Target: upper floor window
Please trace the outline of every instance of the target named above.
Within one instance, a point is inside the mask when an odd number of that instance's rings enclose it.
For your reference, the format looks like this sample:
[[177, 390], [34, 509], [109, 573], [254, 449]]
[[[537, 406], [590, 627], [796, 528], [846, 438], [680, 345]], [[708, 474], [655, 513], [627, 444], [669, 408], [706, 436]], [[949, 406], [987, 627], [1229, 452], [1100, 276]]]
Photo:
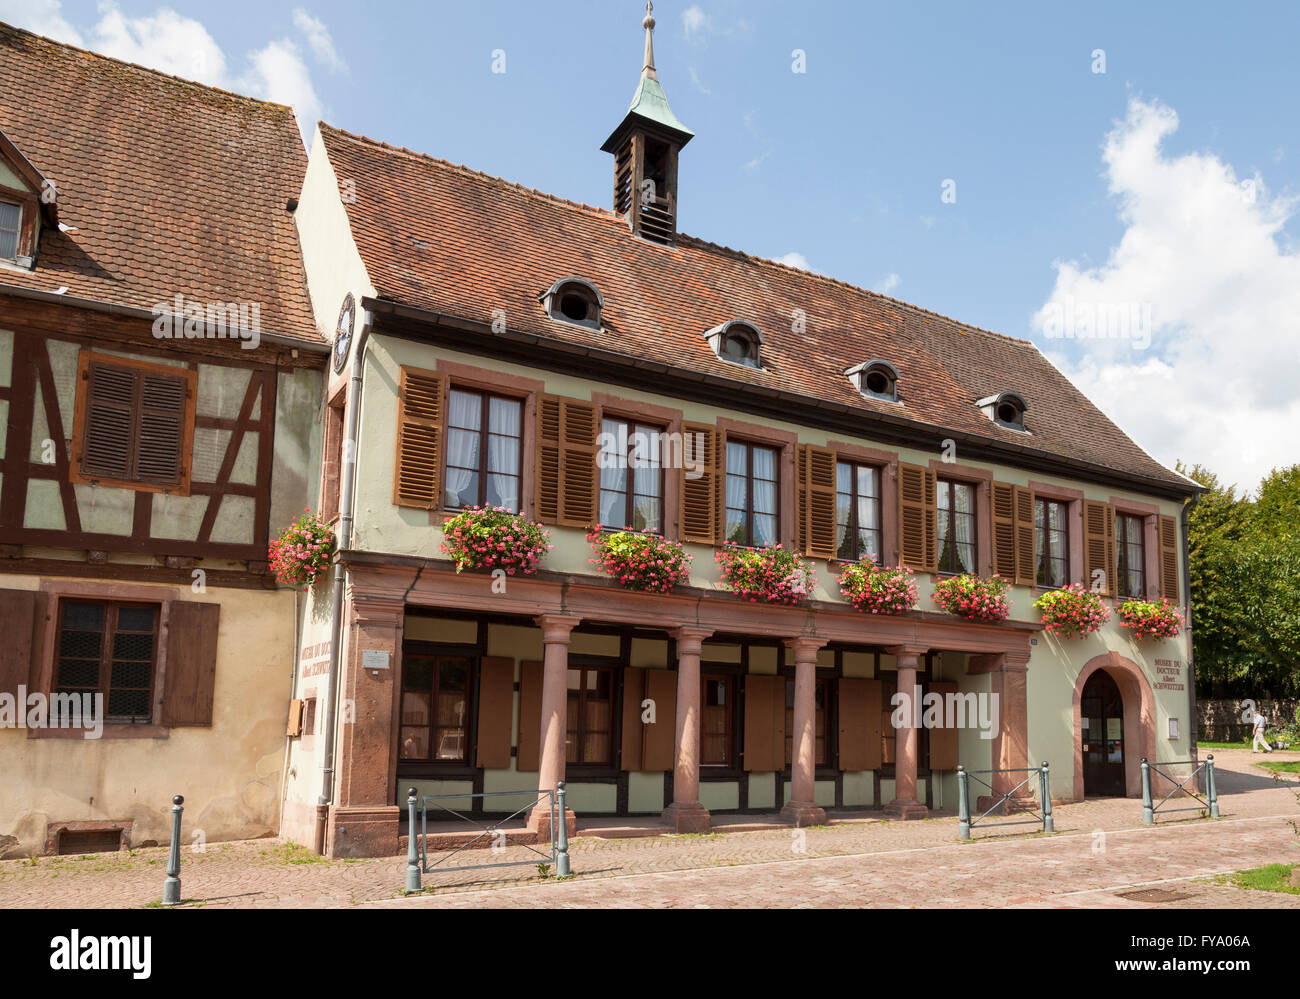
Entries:
[[1036, 498], [1034, 512], [1036, 581], [1039, 586], [1050, 587], [1061, 587], [1067, 583], [1069, 568], [1067, 503], [1055, 500]]
[[601, 446], [598, 458], [600, 473], [600, 498], [599, 519], [602, 526], [662, 533], [664, 477], [660, 452], [661, 430], [657, 427], [614, 418], [603, 418]]
[[603, 307], [603, 297], [594, 285], [580, 277], [568, 277], [556, 282], [540, 297], [549, 316], [556, 320], [595, 329], [601, 329], [601, 311]]
[[755, 368], [761, 368], [760, 349], [764, 339], [759, 330], [751, 324], [737, 319], [733, 319], [707, 332], [705, 338], [720, 359]]
[[1003, 427], [1019, 431], [1025, 431], [1025, 414], [1028, 408], [1024, 398], [1015, 392], [1007, 391], [981, 399], [976, 403], [992, 421]]
[[866, 396], [892, 402], [898, 402], [897, 387], [898, 375], [896, 369], [887, 361], [877, 359], [865, 362], [847, 370], [846, 373], [860, 393]]
[[160, 605], [65, 599], [59, 603], [58, 643], [53, 688], [55, 694], [103, 694], [105, 720], [117, 723], [150, 723], [153, 715], [153, 693]]
[[568, 669], [566, 762], [570, 764], [613, 765], [613, 669], [604, 667], [582, 667]]
[[881, 550], [880, 470], [874, 466], [842, 461], [837, 463], [836, 473], [837, 489], [837, 557], [854, 562], [868, 556], [880, 564]]
[[401, 759], [451, 762], [463, 762], [467, 759], [470, 683], [470, 660], [462, 657], [404, 653], [402, 665]]
[[453, 388], [449, 393], [448, 400], [444, 502], [448, 509], [458, 509], [470, 506], [500, 506], [512, 511], [520, 510], [520, 497], [522, 442], [522, 402], [517, 399]]
[[974, 488], [971, 484], [939, 479], [937, 483], [937, 520], [938, 572], [957, 574], [975, 572], [976, 524]]
[[1117, 574], [1116, 593], [1121, 597], [1145, 599], [1145, 534], [1143, 517], [1117, 512], [1115, 532], [1117, 563]]
[[22, 225], [22, 210], [20, 205], [0, 200], [0, 259], [16, 261], [18, 254], [20, 236]]
[[775, 544], [778, 539], [778, 452], [777, 448], [739, 441], [728, 440], [726, 450], [726, 483], [725, 490], [726, 520], [725, 539], [737, 544], [754, 547]]
[[80, 360], [75, 413], [71, 481], [151, 491], [185, 494], [189, 492], [191, 453], [195, 413], [197, 370], [169, 367], [83, 351]]

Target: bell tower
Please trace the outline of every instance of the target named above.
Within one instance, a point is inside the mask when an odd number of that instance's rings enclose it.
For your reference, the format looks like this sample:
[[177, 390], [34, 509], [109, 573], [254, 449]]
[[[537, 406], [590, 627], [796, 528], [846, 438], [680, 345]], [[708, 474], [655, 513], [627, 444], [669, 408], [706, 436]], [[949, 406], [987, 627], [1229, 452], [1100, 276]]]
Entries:
[[647, 2], [643, 26], [645, 30], [645, 50], [641, 77], [627, 114], [601, 148], [615, 156], [614, 210], [627, 218], [632, 232], [641, 238], [666, 245], [674, 244], [677, 229], [678, 153], [694, 135], [672, 112], [654, 66], [653, 41], [654, 20], [651, 2]]

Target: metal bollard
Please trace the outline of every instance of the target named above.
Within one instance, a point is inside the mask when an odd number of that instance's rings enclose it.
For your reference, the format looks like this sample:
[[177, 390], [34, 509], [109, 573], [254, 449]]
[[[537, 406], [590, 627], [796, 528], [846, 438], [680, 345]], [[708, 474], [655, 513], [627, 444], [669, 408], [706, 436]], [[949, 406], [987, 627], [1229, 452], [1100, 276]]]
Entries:
[[558, 804], [558, 827], [556, 827], [557, 841], [557, 850], [556, 865], [558, 877], [568, 877], [570, 873], [570, 859], [568, 853], [567, 824], [566, 814], [566, 781], [558, 781], [556, 793]]
[[1142, 785], [1143, 811], [1142, 820], [1145, 825], [1154, 825], [1153, 797], [1149, 762], [1146, 758], [1142, 758], [1140, 765]]
[[421, 890], [421, 871], [417, 849], [416, 814], [417, 790], [413, 787], [408, 790], [408, 847], [406, 877], [406, 891], [412, 892]]
[[1210, 808], [1210, 817], [1214, 819], [1220, 818], [1214, 769], [1214, 758], [1211, 753], [1207, 758], [1206, 767], [1207, 798]]
[[969, 777], [960, 763], [957, 767], [957, 788], [959, 812], [959, 839], [968, 842], [971, 838], [970, 832], [971, 828], [968, 790]]
[[170, 848], [162, 901], [163, 906], [170, 906], [179, 904], [181, 900], [180, 863], [180, 840], [184, 797], [176, 794], [173, 798], [172, 819], [172, 831]]
[[1041, 766], [1040, 773], [1040, 785], [1043, 820], [1043, 832], [1054, 833], [1054, 821], [1050, 793], [1050, 773], [1048, 761], [1044, 761]]

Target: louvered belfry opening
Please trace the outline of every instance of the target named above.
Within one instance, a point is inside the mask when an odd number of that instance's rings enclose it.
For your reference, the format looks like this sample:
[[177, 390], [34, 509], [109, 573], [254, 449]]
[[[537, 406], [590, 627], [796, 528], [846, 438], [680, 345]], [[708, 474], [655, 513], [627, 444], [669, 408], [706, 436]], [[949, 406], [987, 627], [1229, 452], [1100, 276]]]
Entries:
[[634, 234], [662, 245], [673, 245], [676, 234], [677, 145], [642, 131], [636, 131], [630, 135], [615, 157], [614, 208], [617, 213], [626, 217]]

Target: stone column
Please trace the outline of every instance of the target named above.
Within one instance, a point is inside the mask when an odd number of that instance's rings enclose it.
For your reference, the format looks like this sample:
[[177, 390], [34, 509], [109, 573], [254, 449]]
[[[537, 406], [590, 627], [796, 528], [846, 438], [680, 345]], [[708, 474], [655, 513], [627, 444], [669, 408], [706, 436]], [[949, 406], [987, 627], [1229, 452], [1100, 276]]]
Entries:
[[[569, 641], [571, 630], [581, 622], [581, 618], [544, 615], [534, 619], [543, 632], [544, 660], [541, 705], [538, 790], [554, 790], [565, 775], [567, 740], [567, 681]], [[550, 809], [538, 806], [530, 812], [529, 828], [538, 833], [540, 839], [550, 840]], [[570, 835], [576, 835], [576, 818], [571, 809], [566, 809], [565, 819]]]
[[915, 726], [915, 718], [920, 714], [918, 701], [920, 694], [916, 681], [919, 659], [928, 649], [921, 647], [896, 647], [889, 650], [897, 657], [897, 691], [907, 697], [901, 704], [904, 708], [902, 722], [895, 730], [896, 749], [895, 772], [895, 798], [885, 806], [885, 812], [891, 816], [906, 820], [928, 817], [928, 808], [917, 799], [919, 750], [919, 731]]
[[[1000, 654], [969, 656], [967, 672], [971, 674], [988, 673], [990, 681], [990, 697], [996, 699], [998, 727], [991, 746], [991, 770], [1012, 770], [1028, 768], [1027, 723], [1027, 672], [1028, 654], [998, 653]], [[978, 796], [975, 807], [982, 812], [1027, 777], [1026, 773], [994, 773], [990, 782], [995, 794]], [[1019, 789], [1007, 803], [1006, 811], [1014, 813], [1036, 807], [1036, 782]]]
[[781, 816], [796, 826], [823, 825], [826, 820], [825, 811], [815, 804], [815, 689], [817, 652], [825, 644], [825, 640], [808, 636], [801, 636], [784, 642], [794, 653], [796, 670], [792, 741], [792, 776], [791, 799], [782, 809]]
[[707, 629], [680, 628], [672, 632], [677, 642], [678, 670], [675, 728], [674, 800], [662, 813], [662, 819], [678, 833], [701, 833], [710, 830], [710, 814], [699, 800], [699, 776], [702, 717], [700, 667], [701, 643], [713, 633]]

